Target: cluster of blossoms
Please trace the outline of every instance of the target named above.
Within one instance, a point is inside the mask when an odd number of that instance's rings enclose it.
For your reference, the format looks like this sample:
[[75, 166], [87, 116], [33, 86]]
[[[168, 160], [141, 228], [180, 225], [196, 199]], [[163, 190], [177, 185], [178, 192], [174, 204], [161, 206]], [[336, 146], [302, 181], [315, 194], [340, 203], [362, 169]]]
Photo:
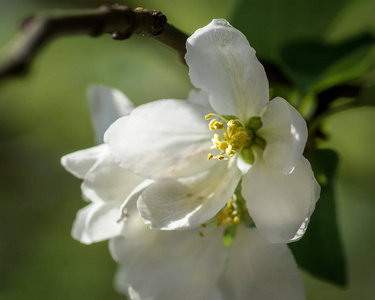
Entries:
[[307, 137], [306, 123], [298, 112], [283, 98], [269, 99], [268, 81], [264, 70], [244, 35], [224, 20], [213, 20], [209, 25], [196, 31], [188, 40], [186, 58], [192, 83], [198, 89], [191, 92], [187, 101], [170, 99], [156, 101], [136, 107], [119, 91], [101, 86], [92, 87], [88, 92], [99, 146], [66, 155], [62, 159], [63, 166], [74, 175], [83, 179], [82, 188], [83, 198], [91, 203], [78, 212], [72, 233], [74, 238], [86, 244], [110, 239], [110, 252], [119, 265], [115, 282], [118, 290], [129, 295], [131, 299], [213, 299], [253, 299], [262, 300], [285, 299], [304, 299], [303, 284], [293, 257], [286, 244], [302, 237], [319, 196], [320, 190], [309, 163], [302, 155]]

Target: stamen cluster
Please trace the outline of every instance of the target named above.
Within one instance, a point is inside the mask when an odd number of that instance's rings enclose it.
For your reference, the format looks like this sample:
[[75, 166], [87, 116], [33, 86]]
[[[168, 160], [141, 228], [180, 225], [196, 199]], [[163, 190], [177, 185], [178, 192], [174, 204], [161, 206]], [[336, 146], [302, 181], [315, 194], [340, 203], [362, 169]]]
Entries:
[[263, 151], [266, 145], [266, 141], [255, 133], [263, 125], [260, 117], [251, 117], [246, 125], [236, 118], [228, 120], [224, 116], [213, 114], [209, 114], [205, 116], [206, 120], [213, 118], [213, 116], [217, 116], [221, 120], [212, 119], [209, 124], [210, 131], [221, 130], [225, 132], [221, 135], [215, 133], [212, 139], [213, 147], [211, 148], [221, 151], [221, 154], [215, 156], [211, 153], [208, 154], [208, 160], [215, 158], [219, 160], [227, 160], [235, 154], [241, 152], [242, 159], [251, 164], [254, 159], [251, 147], [253, 145], [258, 145]]
[[[211, 153], [208, 155], [208, 159], [216, 158], [219, 160], [228, 159], [238, 152], [248, 143], [252, 140], [252, 132], [248, 130], [240, 120], [236, 119], [226, 120], [223, 116], [216, 115], [222, 120], [218, 121], [214, 119], [210, 121], [209, 125], [210, 131], [219, 130], [224, 130], [223, 138], [218, 134], [214, 134], [214, 137], [212, 139], [213, 147], [221, 152], [219, 155], [215, 156]], [[215, 114], [209, 114], [205, 116], [206, 120], [212, 118]]]
[[236, 202], [231, 199], [227, 202], [227, 203], [224, 208], [219, 211], [215, 218], [216, 218], [216, 226], [220, 226], [223, 225], [228, 226], [232, 225], [237, 224], [240, 222], [239, 213], [237, 207]]

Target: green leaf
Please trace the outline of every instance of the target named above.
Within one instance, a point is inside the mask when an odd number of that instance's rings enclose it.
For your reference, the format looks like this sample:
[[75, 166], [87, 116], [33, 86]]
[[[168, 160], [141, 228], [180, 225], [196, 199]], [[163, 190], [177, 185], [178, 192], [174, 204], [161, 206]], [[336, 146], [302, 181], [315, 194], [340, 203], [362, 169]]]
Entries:
[[356, 101], [355, 106], [375, 106], [375, 85], [372, 85], [365, 88], [364, 89], [361, 93]]
[[347, 272], [346, 261], [337, 223], [334, 188], [336, 177], [336, 171], [338, 163], [338, 155], [333, 150], [325, 149], [319, 149], [310, 154], [308, 157], [312, 165], [315, 175], [321, 186], [321, 195], [311, 219], [309, 226], [303, 238], [297, 242], [289, 245], [299, 266], [316, 276], [342, 286], [347, 285]]
[[291, 43], [282, 48], [281, 54], [285, 69], [303, 91], [307, 92], [313, 88], [319, 91], [350, 80], [354, 79], [366, 71], [370, 65], [375, 63], [375, 57], [374, 53], [375, 39], [372, 35], [363, 34], [358, 36], [337, 44], [328, 44], [321, 41], [301, 41]]
[[348, 1], [343, 0], [333, 0], [329, 1], [321, 0], [309, 1], [281, 0], [255, 0], [251, 1], [247, 0], [240, 0], [238, 3], [231, 19], [231, 23], [246, 35], [250, 43], [261, 57], [275, 61], [279, 61], [279, 51], [282, 46], [302, 38], [320, 38], [325, 31], [330, 28], [332, 24], [345, 9]]

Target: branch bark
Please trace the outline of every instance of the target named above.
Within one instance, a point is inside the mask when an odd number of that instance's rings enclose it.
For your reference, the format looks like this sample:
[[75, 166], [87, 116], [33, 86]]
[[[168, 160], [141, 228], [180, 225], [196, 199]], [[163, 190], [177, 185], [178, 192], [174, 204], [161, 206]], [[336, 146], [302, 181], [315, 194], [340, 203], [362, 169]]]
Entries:
[[116, 4], [102, 6], [97, 9], [78, 11], [59, 13], [52, 13], [36, 15], [31, 17], [24, 22], [21, 28], [21, 32], [15, 38], [8, 47], [5, 53], [1, 53], [3, 61], [0, 65], [0, 79], [11, 76], [23, 74], [27, 72], [33, 59], [45, 44], [51, 40], [58, 37], [70, 35], [89, 35], [95, 37], [106, 33], [111, 34], [113, 39], [118, 40], [123, 40], [128, 38], [133, 34], [139, 34], [150, 37], [158, 41], [167, 45], [177, 51], [183, 62], [186, 50], [185, 46], [188, 36], [171, 25], [167, 23], [167, 18], [160, 11], [137, 8], [133, 10], [126, 6]]

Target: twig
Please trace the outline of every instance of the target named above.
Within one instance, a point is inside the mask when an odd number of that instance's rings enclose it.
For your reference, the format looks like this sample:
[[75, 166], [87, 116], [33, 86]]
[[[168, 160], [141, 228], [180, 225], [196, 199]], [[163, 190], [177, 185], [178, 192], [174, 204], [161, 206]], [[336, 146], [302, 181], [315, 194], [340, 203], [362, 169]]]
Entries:
[[126, 6], [116, 4], [103, 6], [97, 9], [59, 13], [52, 13], [36, 15], [31, 17], [25, 21], [21, 28], [21, 32], [11, 43], [4, 53], [1, 53], [1, 57], [5, 58], [0, 65], [0, 79], [14, 75], [19, 75], [27, 72], [31, 62], [35, 56], [46, 43], [57, 37], [69, 35], [89, 35], [95, 37], [107, 33], [111, 34], [113, 39], [118, 40], [123, 40], [128, 38], [133, 34], [139, 34], [150, 37], [175, 49], [183, 61], [186, 50], [185, 45], [188, 36], [171, 25], [167, 23], [167, 18], [160, 11], [137, 8], [133, 10]]

